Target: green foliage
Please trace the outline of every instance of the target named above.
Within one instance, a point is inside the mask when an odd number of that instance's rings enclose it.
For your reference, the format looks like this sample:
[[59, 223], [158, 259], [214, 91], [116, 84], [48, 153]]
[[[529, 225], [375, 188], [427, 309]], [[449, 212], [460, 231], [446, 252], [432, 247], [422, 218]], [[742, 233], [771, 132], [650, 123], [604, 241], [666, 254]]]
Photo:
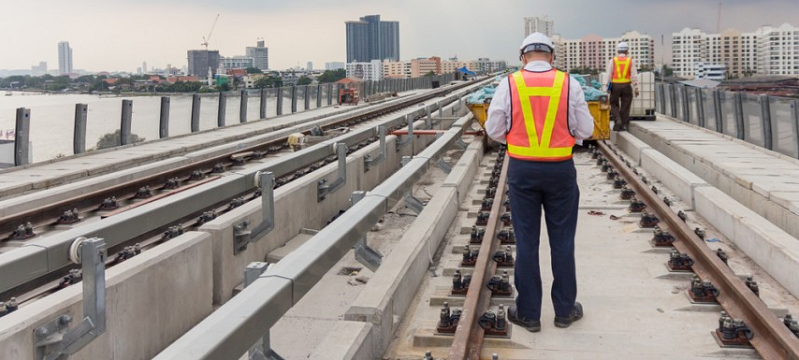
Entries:
[[178, 93], [195, 92], [199, 92], [204, 85], [200, 82], [186, 82], [178, 81], [173, 84], [165, 84], [157, 85], [155, 89], [158, 92], [169, 92]]
[[[114, 132], [105, 134], [99, 138], [96, 147], [97, 150], [120, 146], [121, 142], [120, 140], [121, 134], [121, 130], [117, 130]], [[146, 139], [134, 134], [130, 134], [130, 143], [135, 143], [144, 141]]]
[[435, 72], [431, 70], [432, 71], [430, 71], [423, 76], [428, 77], [436, 76], [436, 73]]
[[263, 73], [261, 69], [254, 67], [247, 67], [246, 70], [247, 74], [259, 74]]
[[578, 68], [574, 68], [570, 69], [569, 73], [573, 74], [588, 75], [596, 75], [600, 72], [598, 71], [600, 70], [591, 68], [585, 67], [576, 67]]
[[269, 75], [271, 76], [266, 76], [262, 77], [255, 81], [254, 86], [257, 88], [269, 88], [278, 87], [282, 86], [282, 80], [278, 77]]
[[339, 69], [335, 70], [327, 70], [316, 79], [320, 83], [330, 83], [338, 81], [346, 77], [346, 69]]
[[226, 92], [231, 90], [231, 87], [229, 83], [224, 83], [218, 87], [218, 90], [221, 92]]
[[300, 86], [308, 85], [312, 83], [313, 81], [312, 79], [307, 76], [303, 75], [298, 80], [297, 85]]

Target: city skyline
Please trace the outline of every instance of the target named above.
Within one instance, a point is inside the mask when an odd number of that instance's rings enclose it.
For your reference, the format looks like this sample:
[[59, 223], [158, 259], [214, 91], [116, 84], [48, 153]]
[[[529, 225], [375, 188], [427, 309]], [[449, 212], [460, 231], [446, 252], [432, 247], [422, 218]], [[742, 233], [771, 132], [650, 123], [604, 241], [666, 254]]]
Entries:
[[[114, 5], [98, 0], [85, 0], [78, 8], [74, 2], [43, 0], [38, 2], [14, 2], [7, 5], [12, 13], [37, 13], [37, 22], [49, 24], [45, 27], [30, 27], [23, 16], [11, 17], [0, 23], [0, 34], [14, 34], [0, 37], [0, 47], [14, 55], [0, 58], [0, 70], [26, 70], [42, 61], [57, 64], [56, 44], [63, 40], [76, 50], [73, 58], [76, 70], [134, 72], [144, 60], [153, 68], [164, 68], [168, 63], [179, 68], [187, 65], [186, 50], [201, 48], [200, 44], [209, 31], [216, 14], [221, 14], [209, 46], [225, 56], [240, 55], [261, 36], [270, 50], [270, 67], [277, 69], [289, 68], [310, 61], [321, 64], [346, 60], [346, 32], [342, 23], [370, 13], [403, 23], [400, 31], [403, 59], [434, 56], [470, 59], [485, 57], [515, 61], [525, 17], [546, 15], [557, 24], [557, 32], [566, 38], [579, 38], [594, 34], [607, 38], [633, 29], [655, 38], [656, 62], [671, 59], [671, 34], [687, 27], [716, 33], [719, 2], [702, 2], [682, 0], [640, 1], [609, 0], [601, 3], [586, 0], [558, 2], [508, 0], [488, 7], [482, 2], [472, 0], [427, 2], [412, 0], [399, 4], [360, 0], [338, 5], [318, 0], [302, 0], [286, 3], [276, 1], [232, 0], [221, 6], [216, 1], [206, 0], [139, 1], [121, 0]], [[761, 26], [797, 22], [793, 18], [799, 11], [799, 2], [786, 0], [767, 0], [755, 3], [741, 0], [723, 2], [721, 29], [735, 28], [741, 31], [751, 31]], [[614, 18], [599, 17], [594, 14], [613, 14]], [[75, 22], [78, 17], [93, 20]]]

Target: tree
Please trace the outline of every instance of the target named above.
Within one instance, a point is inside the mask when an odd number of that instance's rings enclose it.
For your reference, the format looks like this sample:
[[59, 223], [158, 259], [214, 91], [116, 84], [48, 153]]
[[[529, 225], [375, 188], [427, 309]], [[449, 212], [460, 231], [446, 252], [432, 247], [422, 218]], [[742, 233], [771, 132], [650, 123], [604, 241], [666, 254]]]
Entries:
[[431, 70], [432, 71], [430, 71], [423, 76], [428, 77], [436, 76], [436, 73], [435, 72]]
[[346, 69], [339, 69], [335, 70], [327, 70], [316, 79], [320, 83], [330, 83], [338, 81], [346, 77]]
[[312, 79], [307, 76], [303, 75], [298, 80], [297, 85], [300, 86], [308, 85], [312, 83], [313, 81]]
[[270, 75], [271, 76], [264, 76], [255, 81], [254, 86], [257, 88], [269, 88], [278, 87], [282, 86], [282, 81], [279, 77], [275, 77]]
[[[97, 150], [116, 147], [121, 145], [121, 130], [117, 130], [114, 132], [105, 134], [99, 138], [96, 147]], [[131, 134], [129, 143], [143, 142], [145, 139], [135, 134]]]
[[231, 90], [231, 87], [229, 83], [223, 83], [222, 85], [218, 87], [218, 90], [221, 92], [226, 92]]
[[246, 70], [247, 74], [259, 74], [263, 73], [261, 70], [261, 69], [254, 67], [247, 67]]
[[569, 73], [573, 74], [588, 75], [597, 75], [599, 70], [586, 67], [577, 67], [569, 70]]

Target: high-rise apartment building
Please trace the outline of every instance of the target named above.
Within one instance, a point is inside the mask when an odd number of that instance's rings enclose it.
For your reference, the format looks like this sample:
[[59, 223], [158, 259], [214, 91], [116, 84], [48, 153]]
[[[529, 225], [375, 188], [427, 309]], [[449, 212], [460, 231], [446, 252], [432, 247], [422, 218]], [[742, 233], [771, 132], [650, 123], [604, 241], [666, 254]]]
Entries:
[[217, 72], [220, 66], [220, 62], [221, 58], [218, 50], [188, 50], [188, 75], [197, 77], [200, 79], [209, 79], [209, 73], [212, 75]]
[[[252, 57], [242, 56], [235, 56], [231, 57], [220, 57], [220, 63], [219, 68], [227, 70], [230, 69], [245, 69], [250, 67], [254, 67], [254, 60]], [[222, 72], [222, 70], [219, 71]]]
[[325, 65], [325, 70], [330, 70], [345, 69], [345, 63], [343, 62], [326, 62]]
[[359, 21], [346, 21], [347, 59], [347, 63], [356, 62], [367, 62], [373, 60], [391, 60], [398, 61], [400, 57], [399, 36], [399, 23], [395, 21], [380, 21], [380, 14], [361, 17]]
[[556, 53], [555, 66], [562, 71], [569, 71], [576, 68], [596, 70], [600, 72], [605, 71], [606, 64], [617, 54], [616, 45], [621, 42], [627, 42], [629, 47], [629, 54], [639, 70], [654, 69], [654, 41], [651, 36], [634, 31], [630, 31], [617, 38], [604, 38], [594, 35], [590, 35], [580, 39], [564, 39], [557, 35], [552, 38], [556, 46]]
[[257, 40], [257, 47], [246, 47], [246, 57], [254, 58], [254, 67], [258, 68], [262, 70], [268, 70], [269, 66], [268, 47], [265, 47], [265, 41], [261, 39], [262, 40]]
[[554, 20], [549, 20], [547, 16], [543, 17], [528, 17], [524, 18], [525, 28], [525, 37], [533, 33], [538, 32], [550, 37], [554, 35]]
[[60, 75], [69, 74], [73, 73], [73, 62], [72, 49], [67, 41], [63, 41], [58, 43], [58, 49], [59, 67], [58, 72]]
[[347, 77], [357, 78], [366, 81], [380, 81], [383, 77], [382, 73], [383, 65], [380, 60], [373, 60], [369, 62], [352, 62], [346, 64], [346, 71]]
[[35, 65], [31, 67], [31, 76], [41, 76], [46, 74], [47, 72], [47, 62], [41, 61], [38, 66]]
[[743, 33], [734, 29], [726, 30], [719, 34], [707, 34], [698, 29], [686, 28], [677, 33], [672, 34], [672, 66], [676, 76], [691, 78], [697, 76], [696, 65], [701, 63], [723, 65], [728, 77], [745, 77], [757, 74], [764, 75], [788, 75], [795, 76], [799, 75], [799, 28], [786, 23], [778, 27], [764, 26], [751, 33]]

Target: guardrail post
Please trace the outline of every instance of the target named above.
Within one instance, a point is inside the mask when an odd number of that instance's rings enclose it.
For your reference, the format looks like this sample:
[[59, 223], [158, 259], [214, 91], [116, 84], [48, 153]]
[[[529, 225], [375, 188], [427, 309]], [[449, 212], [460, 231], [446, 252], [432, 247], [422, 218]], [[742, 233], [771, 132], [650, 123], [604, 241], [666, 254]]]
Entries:
[[689, 98], [688, 93], [689, 87], [684, 85], [683, 84], [681, 93], [682, 95], [683, 118], [682, 120], [690, 123], [691, 118], [690, 109]]
[[[224, 92], [220, 92], [218, 102], [218, 122], [217, 127], [224, 127], [226, 122], [226, 114], [227, 94]], [[196, 122], [197, 126], [195, 131], [194, 123], [193, 121], [192, 132], [199, 131], [199, 115]]]
[[276, 115], [278, 116], [282, 115], [283, 105], [283, 89], [282, 87], [278, 87], [276, 91], [276, 97], [277, 101], [276, 108]]
[[30, 143], [30, 109], [24, 108], [18, 108], [16, 112], [15, 143], [15, 166], [26, 165], [31, 162]]
[[310, 87], [309, 85], [305, 85], [304, 90], [304, 110], [308, 110], [310, 107], [310, 95], [309, 91]]
[[795, 99], [791, 101], [793, 110], [791, 115], [792, 117], [792, 125], [793, 131], [792, 142], [793, 146], [796, 150], [796, 153], [799, 154], [799, 100]]
[[291, 112], [296, 114], [297, 110], [297, 86], [292, 86], [291, 89]]
[[704, 127], [705, 120], [704, 111], [704, 107], [702, 89], [698, 87], [694, 88], [695, 94], [696, 105], [697, 117], [697, 123], [700, 127]]
[[240, 102], [240, 112], [239, 116], [240, 120], [240, 123], [246, 123], [247, 121], [248, 95], [246, 90], [241, 90], [240, 95], [241, 93]]
[[239, 224], [234, 225], [234, 255], [246, 250], [249, 244], [258, 241], [274, 229], [275, 223], [274, 188], [275, 178], [273, 173], [269, 171], [265, 172], [257, 171], [254, 177], [255, 185], [261, 190], [262, 220], [253, 230], [249, 230], [250, 226], [249, 220], [246, 220]]
[[267, 89], [263, 87], [260, 91], [260, 107], [259, 118], [264, 120], [267, 116]]
[[[355, 259], [360, 263], [374, 272], [378, 269], [382, 262], [383, 255], [378, 251], [368, 246], [366, 236], [364, 235], [359, 239], [357, 244], [355, 245], [354, 252]], [[350, 206], [352, 207], [366, 196], [366, 191], [356, 191], [352, 193], [350, 200]]]
[[[254, 345], [248, 352], [249, 359], [283, 359], [271, 349], [270, 340], [270, 334], [268, 329], [259, 342]], [[268, 263], [260, 262], [252, 262], [245, 268], [244, 277], [244, 286], [245, 288], [252, 284], [265, 272], [268, 267]]]
[[338, 177], [332, 183], [328, 184], [326, 179], [319, 180], [317, 183], [318, 196], [317, 198], [318, 202], [323, 201], [327, 195], [335, 191], [344, 186], [347, 180], [347, 171], [346, 167], [347, 147], [346, 143], [335, 143], [334, 147], [338, 160]]
[[769, 95], [761, 95], [757, 98], [760, 103], [761, 113], [761, 117], [764, 140], [764, 147], [770, 150], [774, 149], [773, 148], [772, 126], [770, 111]]
[[713, 90], [713, 101], [715, 113], [716, 127], [716, 131], [720, 133], [724, 133], [723, 122], [723, 118], [724, 114], [722, 112], [721, 98], [719, 90]]
[[327, 95], [328, 93], [327, 101], [327, 105], [332, 105], [333, 103], [333, 95], [334, 97], [333, 90], [333, 83], [329, 83], [329, 84], [327, 85], [328, 89]]
[[159, 122], [159, 138], [167, 138], [169, 131], [169, 119], [171, 99], [170, 97], [161, 97], [160, 117]]
[[321, 108], [322, 106], [322, 86], [321, 84], [317, 84], [316, 95], [316, 106], [317, 108]]
[[439, 118], [443, 118], [443, 107], [441, 101], [437, 102], [438, 112], [438, 116]]
[[737, 138], [743, 140], [745, 139], [744, 120], [743, 108], [744, 94], [736, 92], [734, 95], [734, 107], [735, 117], [737, 129]]
[[669, 116], [676, 118], [677, 113], [676, 98], [676, 92], [674, 84], [669, 84], [669, 89], [668, 93], [670, 97], [670, 112]]
[[73, 146], [74, 154], [78, 154], [86, 152], [86, 139], [87, 113], [88, 108], [87, 104], [76, 104], [75, 115], [74, 131], [73, 142]]
[[132, 112], [132, 108], [133, 104], [132, 100], [123, 100], [122, 103], [121, 128], [120, 129], [120, 144], [125, 145], [129, 144], [131, 139]]
[[[193, 94], [192, 99], [192, 105], [190, 118], [191, 132], [199, 131], [200, 112], [201, 104], [201, 98], [199, 94]], [[196, 128], [198, 130], [193, 130]]]

